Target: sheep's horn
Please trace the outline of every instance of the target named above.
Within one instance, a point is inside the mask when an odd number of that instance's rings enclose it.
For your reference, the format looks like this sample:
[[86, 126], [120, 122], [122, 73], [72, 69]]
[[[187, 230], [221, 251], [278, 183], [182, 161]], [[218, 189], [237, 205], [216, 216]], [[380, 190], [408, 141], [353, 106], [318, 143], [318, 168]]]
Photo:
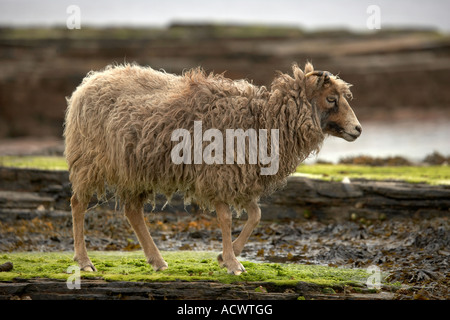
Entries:
[[308, 73], [304, 76], [306, 77], [313, 76], [311, 75], [322, 76], [324, 74], [329, 76], [333, 76], [332, 75], [330, 72], [326, 71], [313, 71]]

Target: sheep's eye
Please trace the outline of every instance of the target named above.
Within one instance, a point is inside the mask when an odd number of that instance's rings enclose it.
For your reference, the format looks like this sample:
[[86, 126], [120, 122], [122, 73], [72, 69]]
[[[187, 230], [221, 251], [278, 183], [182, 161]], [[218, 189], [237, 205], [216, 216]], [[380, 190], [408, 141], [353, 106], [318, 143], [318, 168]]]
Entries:
[[335, 97], [328, 97], [326, 98], [329, 103], [336, 103], [336, 101], [337, 101]]

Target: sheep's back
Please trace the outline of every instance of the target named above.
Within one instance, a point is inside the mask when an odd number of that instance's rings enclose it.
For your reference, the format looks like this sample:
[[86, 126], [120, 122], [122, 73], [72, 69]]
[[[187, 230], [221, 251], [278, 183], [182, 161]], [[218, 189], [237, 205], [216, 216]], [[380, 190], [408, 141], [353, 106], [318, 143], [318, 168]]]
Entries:
[[138, 198], [153, 199], [156, 193], [164, 193], [169, 199], [176, 190], [183, 192], [188, 203], [192, 198], [202, 206], [211, 209], [215, 200], [227, 202], [239, 210], [262, 193], [263, 188], [261, 184], [258, 165], [241, 165], [173, 164], [171, 157], [171, 150], [177, 142], [171, 141], [172, 132], [180, 128], [188, 130], [193, 140], [194, 121], [202, 121], [203, 131], [212, 128], [219, 129], [223, 134], [228, 129], [259, 129], [257, 114], [261, 114], [262, 100], [257, 98], [257, 88], [245, 81], [234, 82], [219, 76], [206, 76], [199, 71], [181, 76], [171, 75], [148, 68], [125, 66], [108, 68], [104, 71], [89, 74], [71, 97], [66, 118], [66, 156], [69, 164], [70, 176], [75, 193], [88, 195], [96, 191], [98, 195], [104, 194], [105, 183], [112, 187], [118, 197], [126, 201], [134, 201]]

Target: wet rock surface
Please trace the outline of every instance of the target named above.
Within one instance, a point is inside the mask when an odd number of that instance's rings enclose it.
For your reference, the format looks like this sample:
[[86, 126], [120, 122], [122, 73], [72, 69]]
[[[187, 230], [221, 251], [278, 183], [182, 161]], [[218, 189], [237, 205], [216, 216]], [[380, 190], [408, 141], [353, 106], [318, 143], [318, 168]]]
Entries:
[[[396, 298], [403, 299], [421, 298], [428, 299], [449, 299], [449, 272], [450, 222], [448, 217], [436, 217], [428, 219], [420, 219], [390, 218], [383, 221], [377, 220], [338, 221], [329, 220], [321, 220], [313, 218], [309, 219], [262, 221], [250, 239], [241, 256], [246, 260], [283, 263], [318, 264], [336, 267], [365, 268], [372, 266], [378, 266], [389, 282], [397, 282], [403, 285], [396, 293]], [[168, 213], [147, 213], [146, 218], [147, 224], [158, 247], [162, 250], [221, 250], [221, 233], [214, 216], [208, 214]], [[62, 251], [73, 250], [72, 225], [70, 212], [56, 216], [43, 216], [30, 219], [18, 219], [0, 222], [0, 251]], [[112, 210], [98, 207], [86, 215], [86, 242], [89, 250], [140, 250], [139, 244], [123, 213]], [[241, 218], [234, 221], [233, 235], [237, 236], [246, 220]]]
[[[393, 192], [389, 181], [373, 186], [369, 182], [353, 183], [349, 185], [338, 184], [339, 188], [327, 187], [327, 182], [301, 179], [289, 185], [281, 194], [262, 201], [263, 220], [254, 232], [241, 255], [244, 260], [284, 263], [317, 264], [349, 268], [361, 268], [378, 267], [387, 281], [399, 284], [398, 289], [388, 298], [407, 299], [450, 299], [449, 291], [450, 221], [448, 207], [436, 205], [448, 201], [447, 187], [435, 188], [415, 185], [408, 190], [407, 183]], [[0, 191], [0, 252], [23, 251], [73, 251], [72, 222], [69, 204], [70, 190], [66, 172], [55, 173], [21, 170], [10, 172], [3, 168], [3, 177], [11, 176], [10, 180], [15, 182], [15, 188], [8, 188], [7, 178], [2, 179]], [[193, 206], [180, 210], [175, 203], [162, 212], [146, 207], [146, 223], [160, 250], [221, 250], [221, 233], [214, 215], [202, 212]], [[100, 204], [93, 201], [85, 220], [87, 250], [141, 250], [134, 233], [119, 207], [115, 208], [115, 202]], [[397, 208], [390, 203], [369, 207], [357, 203], [370, 200], [365, 190], [374, 190], [378, 195], [387, 194], [391, 201], [396, 201]], [[245, 215], [234, 219], [233, 236], [237, 236], [242, 229], [246, 219]], [[407, 210], [399, 210], [398, 204], [413, 200], [416, 205]], [[420, 197], [430, 199], [421, 203]]]

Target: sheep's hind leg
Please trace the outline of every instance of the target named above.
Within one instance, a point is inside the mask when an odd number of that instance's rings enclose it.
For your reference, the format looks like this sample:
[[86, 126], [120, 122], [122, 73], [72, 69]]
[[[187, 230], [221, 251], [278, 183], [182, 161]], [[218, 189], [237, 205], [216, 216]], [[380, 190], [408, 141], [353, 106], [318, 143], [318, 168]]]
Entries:
[[136, 234], [147, 259], [147, 262], [152, 265], [153, 269], [156, 271], [164, 270], [168, 268], [168, 264], [164, 260], [161, 255], [152, 238], [145, 223], [143, 211], [143, 206], [137, 206], [125, 205], [125, 215]]
[[243, 272], [246, 272], [245, 268], [242, 265], [236, 258], [233, 248], [231, 233], [232, 214], [230, 210], [229, 206], [224, 203], [218, 203], [215, 205], [217, 214], [217, 219], [222, 232], [223, 253], [218, 256], [218, 262], [221, 267], [226, 267], [229, 274], [239, 275]]
[[75, 253], [74, 256], [74, 260], [78, 262], [80, 269], [84, 271], [97, 271], [95, 267], [92, 263], [88, 256], [85, 243], [84, 234], [84, 219], [85, 213], [88, 203], [80, 202], [76, 196], [77, 195], [72, 195], [71, 202], [73, 225], [74, 249]]

